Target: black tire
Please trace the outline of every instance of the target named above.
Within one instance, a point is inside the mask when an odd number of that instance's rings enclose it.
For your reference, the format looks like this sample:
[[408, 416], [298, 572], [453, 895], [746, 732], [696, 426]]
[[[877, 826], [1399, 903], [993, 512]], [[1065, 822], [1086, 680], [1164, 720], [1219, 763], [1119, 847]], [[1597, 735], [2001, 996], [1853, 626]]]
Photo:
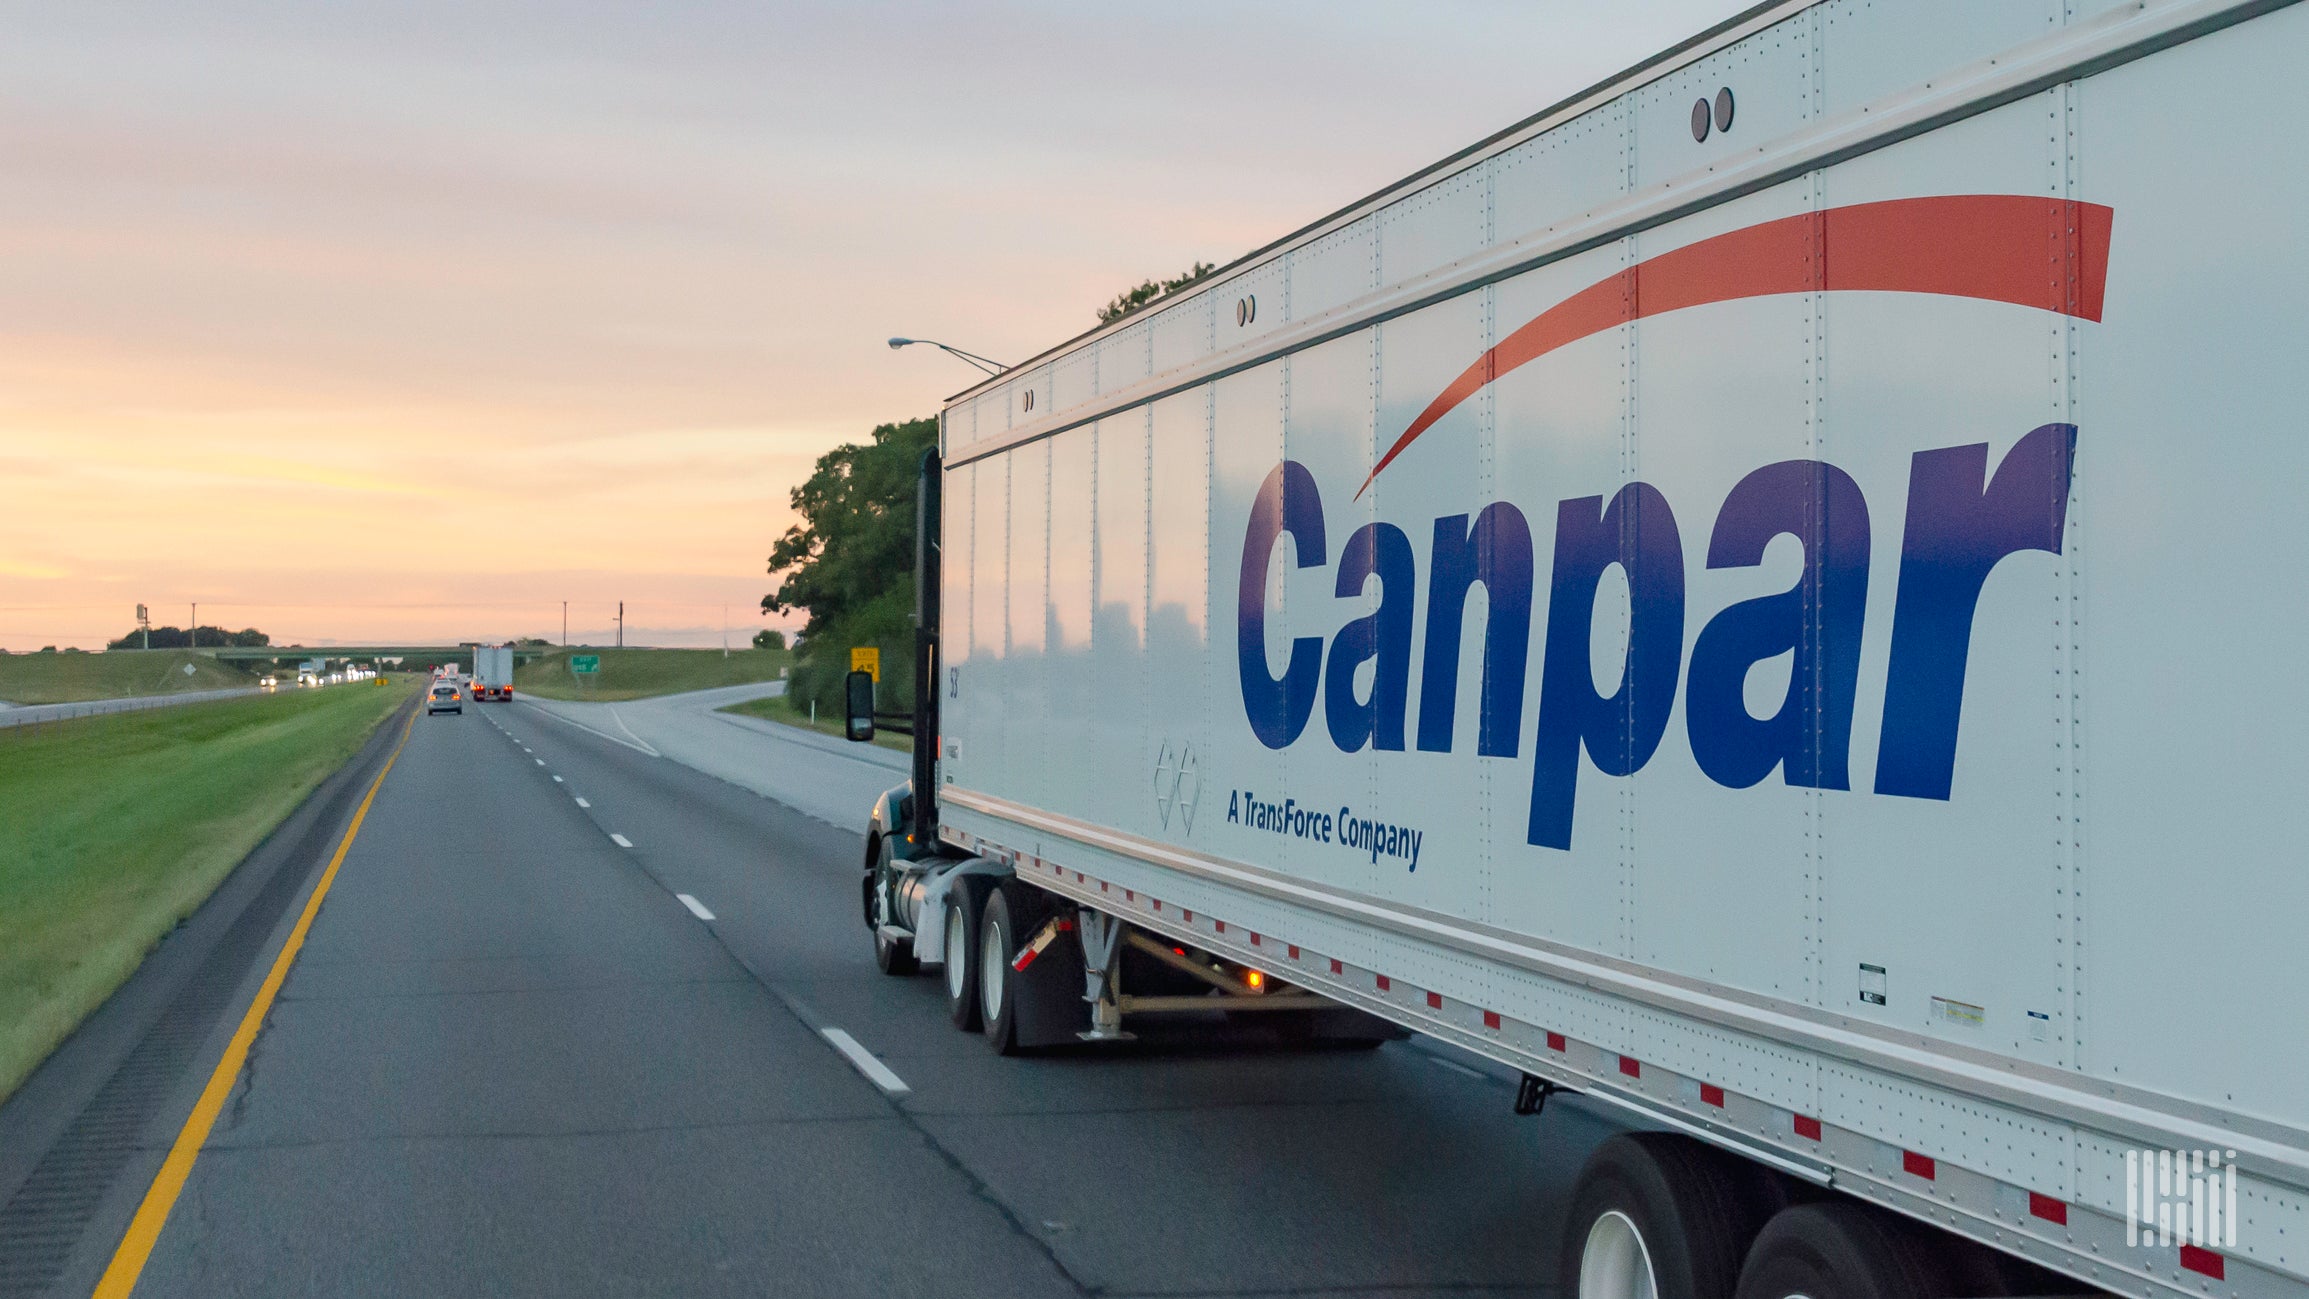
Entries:
[[[1739, 1282], [1742, 1258], [1763, 1222], [1783, 1202], [1765, 1190], [1774, 1184], [1743, 1163], [1679, 1134], [1648, 1132], [1613, 1136], [1596, 1149], [1583, 1168], [1567, 1217], [1559, 1270], [1563, 1296], [1616, 1293], [1606, 1279], [1616, 1267], [1649, 1267], [1656, 1294], [1684, 1299], [1731, 1299]], [[1852, 1295], [1813, 1293], [1816, 1299], [1858, 1299]]]
[[947, 993], [950, 1019], [958, 1029], [967, 1032], [979, 1031], [982, 1025], [978, 980], [980, 963], [979, 940], [985, 903], [993, 883], [984, 875], [967, 875], [953, 881], [948, 897], [943, 985]]
[[1757, 1238], [1739, 1282], [1736, 1299], [1784, 1299], [1797, 1295], [1843, 1299], [1942, 1299], [1951, 1293], [1949, 1278], [1931, 1248], [1925, 1231], [1888, 1212], [1850, 1199], [1831, 1199], [1789, 1207], [1772, 1218]]
[[877, 929], [874, 937], [877, 968], [885, 975], [893, 977], [914, 977], [919, 971], [919, 963], [910, 940], [896, 940]]
[[1017, 1026], [1020, 976], [1011, 963], [1031, 934], [1024, 934], [1013, 903], [1014, 887], [1002, 887], [990, 892], [983, 909], [978, 942], [979, 969], [977, 983], [983, 1032], [998, 1055], [1009, 1056], [1019, 1052]]
[[879, 922], [877, 903], [884, 897], [895, 874], [894, 847], [889, 837], [877, 837], [873, 843], [871, 860], [874, 864], [866, 877], [864, 905], [868, 924], [872, 930], [877, 967], [885, 975], [893, 977], [911, 977], [919, 972], [919, 964], [911, 939], [892, 938]]
[[[1032, 941], [1054, 913], [1048, 894], [1010, 878], [991, 888], [982, 911], [979, 991], [984, 1032], [999, 1055], [1016, 1055], [1027, 1049], [1021, 1045], [1019, 1032], [1026, 978], [1011, 964], [1025, 944]], [[1000, 982], [990, 998], [987, 975], [999, 972]], [[997, 962], [984, 959], [988, 949], [1000, 953]]]

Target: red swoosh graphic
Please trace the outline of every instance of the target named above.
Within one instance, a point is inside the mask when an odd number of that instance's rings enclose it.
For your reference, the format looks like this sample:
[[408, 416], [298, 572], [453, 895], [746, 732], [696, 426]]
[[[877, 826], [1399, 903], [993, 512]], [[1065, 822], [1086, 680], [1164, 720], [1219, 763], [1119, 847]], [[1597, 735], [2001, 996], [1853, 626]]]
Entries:
[[1574, 341], [1653, 315], [1741, 298], [1827, 290], [1927, 293], [2008, 303], [2095, 321], [2101, 318], [2113, 210], [2107, 206], [2027, 196], [1990, 194], [1923, 197], [1854, 205], [1785, 218], [1721, 234], [1646, 260], [1585, 288], [1525, 324], [1477, 359], [1429, 404], [1385, 453], [1357, 493], [1357, 499], [1392, 461], [1439, 419], [1497, 378]]

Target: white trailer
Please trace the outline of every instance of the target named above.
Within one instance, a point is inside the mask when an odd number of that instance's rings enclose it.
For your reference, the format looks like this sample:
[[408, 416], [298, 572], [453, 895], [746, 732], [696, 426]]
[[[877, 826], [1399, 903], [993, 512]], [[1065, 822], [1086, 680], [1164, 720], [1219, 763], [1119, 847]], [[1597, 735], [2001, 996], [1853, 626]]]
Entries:
[[2232, 0], [1794, 0], [1768, 4], [954, 399], [927, 491], [917, 779], [875, 810], [863, 901], [886, 970], [942, 962], [957, 1023], [985, 1025], [999, 1047], [1126, 1033], [1132, 1016], [1214, 1006], [1350, 1007], [1522, 1070], [1528, 1104], [1564, 1087], [1622, 1106], [1662, 1133], [1607, 1143], [1573, 1197], [1565, 1285], [1581, 1295], [1942, 1295], [2061, 1285], [2015, 1260], [2126, 1295], [2309, 1295], [2309, 879], [2299, 842], [2309, 522], [2297, 499], [2309, 471], [2292, 385], [2309, 347], [2309, 266], [2294, 233], [2309, 203], [2309, 9]]
[[491, 701], [511, 701], [513, 692], [514, 654], [509, 644], [500, 646], [479, 645], [475, 647], [474, 658], [473, 698], [476, 702]]

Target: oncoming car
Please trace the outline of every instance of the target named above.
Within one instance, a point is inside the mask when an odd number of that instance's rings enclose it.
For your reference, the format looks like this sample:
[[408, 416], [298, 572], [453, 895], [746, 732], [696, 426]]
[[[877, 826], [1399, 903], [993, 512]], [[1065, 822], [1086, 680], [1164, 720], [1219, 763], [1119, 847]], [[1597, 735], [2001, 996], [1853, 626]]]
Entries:
[[439, 682], [430, 688], [427, 707], [428, 715], [443, 712], [462, 713], [462, 696], [457, 686], [446, 682]]

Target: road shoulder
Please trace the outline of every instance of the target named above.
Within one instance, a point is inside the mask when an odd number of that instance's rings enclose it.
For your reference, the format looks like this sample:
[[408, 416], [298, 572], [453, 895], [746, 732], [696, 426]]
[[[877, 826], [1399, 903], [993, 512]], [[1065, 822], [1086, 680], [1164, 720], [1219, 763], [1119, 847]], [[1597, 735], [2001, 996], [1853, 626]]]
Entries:
[[91, 1288], [231, 1034], [254, 981], [261, 980], [368, 786], [390, 754], [401, 729], [398, 709], [382, 723], [353, 758], [328, 777], [228, 875], [208, 899], [160, 943], [122, 986], [42, 1063], [0, 1110], [0, 1293]]

